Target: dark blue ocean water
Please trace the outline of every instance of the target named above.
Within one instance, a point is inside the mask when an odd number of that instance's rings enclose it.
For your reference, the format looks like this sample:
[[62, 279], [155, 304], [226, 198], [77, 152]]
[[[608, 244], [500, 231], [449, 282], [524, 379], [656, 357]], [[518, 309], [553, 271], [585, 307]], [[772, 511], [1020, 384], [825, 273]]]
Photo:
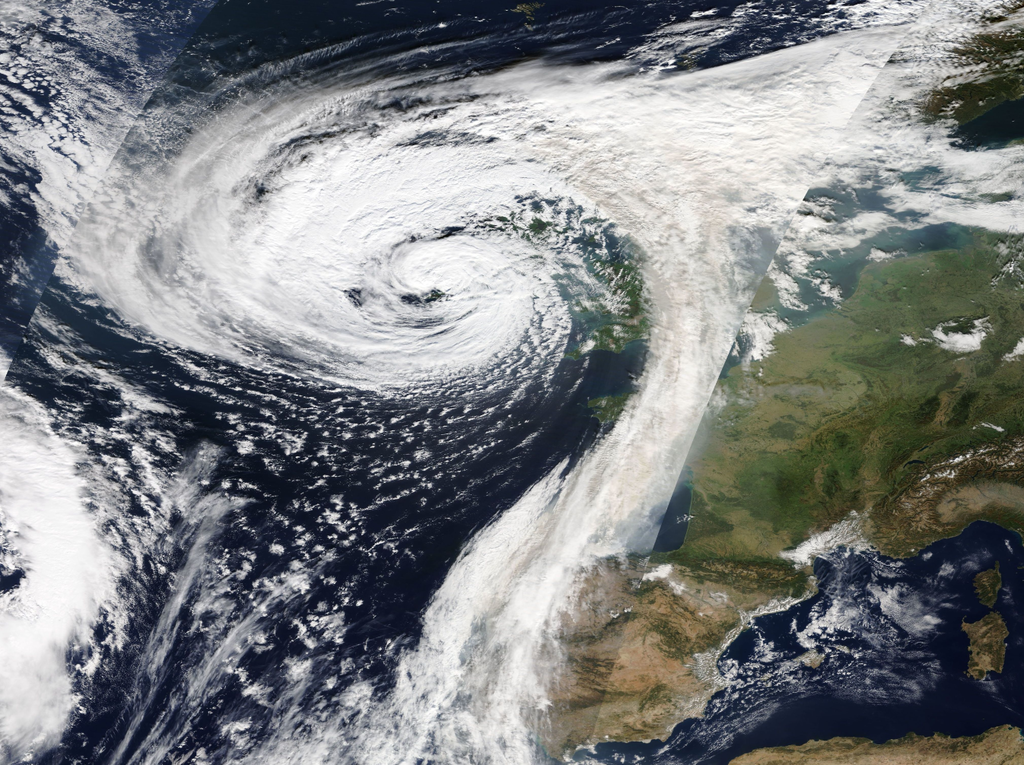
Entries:
[[[237, 569], [250, 564], [254, 573], [232, 593], [244, 603], [258, 581], [284, 574], [306, 546], [338, 549], [339, 524], [324, 521], [325, 509], [358, 517], [349, 547], [314, 567], [321, 581], [331, 578], [340, 586], [323, 584], [258, 621], [275, 635], [273, 651], [253, 650], [240, 662], [249, 674], [273, 684], [287, 658], [301, 656], [317, 662], [317, 673], [377, 678], [382, 693], [389, 686], [390, 643], [415, 639], [422, 609], [469, 537], [563, 459], [580, 456], [601, 427], [584, 404], [592, 397], [618, 392], [636, 357], [604, 353], [578, 360], [565, 358], [551, 387], [537, 386], [515, 408], [490, 417], [481, 412], [501, 407], [503, 392], [471, 402], [474, 409], [453, 424], [444, 410], [464, 404], [423, 393], [421, 400], [398, 402], [283, 376], [274, 377], [189, 354], [173, 353], [126, 338], [108, 316], [81, 307], [75, 294], [57, 279], [39, 307], [52, 323], [72, 325], [78, 337], [72, 349], [33, 326], [8, 380], [56, 412], [63, 431], [109, 457], [132, 461], [133, 440], [145, 441], [143, 430], [166, 432], [176, 443], [172, 454], [155, 456], [154, 464], [173, 473], [201, 448], [215, 447], [224, 454], [209, 484], [232, 486], [247, 502], [218, 523], [210, 555]], [[181, 693], [182, 676], [207, 647], [189, 632], [200, 627], [189, 612], [182, 614], [168, 667], [157, 683], [134, 680], [130, 667], [138, 661], [165, 604], [172, 578], [158, 568], [178, 569], [194, 547], [196, 532], [181, 519], [177, 538], [142, 563], [131, 596], [136, 603], [130, 646], [107, 657], [111, 670], [90, 689], [90, 713], [75, 725], [56, 761], [92, 761], [115, 741], [127, 719], [122, 706], [126, 694], [159, 714]], [[117, 422], [126, 413], [116, 391], [96, 386], [93, 368], [117, 369], [136, 387], [177, 412], [126, 431]], [[344, 645], [325, 651], [308, 651], [293, 623], [295, 617], [322, 605], [343, 609], [347, 628]], [[188, 721], [196, 736], [215, 736], [223, 721], [222, 706], [238, 702], [240, 687], [211, 688], [213, 698]], [[373, 467], [411, 460], [426, 446], [430, 461], [420, 466], [430, 481], [412, 475], [390, 482]], [[235, 429], [227, 423], [272, 424], [249, 455], [237, 454]], [[136, 489], [123, 511], [144, 521], [156, 497]], [[45, 355], [57, 347], [73, 357], [79, 373], [56, 375]], [[302, 451], [288, 453], [284, 441], [291, 434], [303, 435]], [[104, 436], [116, 431], [129, 437], [114, 446]], [[189, 374], [183, 362], [205, 369], [207, 374]], [[273, 540], [285, 550], [275, 555], [268, 546]], [[130, 475], [125, 482], [143, 484], [142, 475]], [[302, 541], [298, 527], [311, 535]]]
[[1024, 98], [1004, 102], [958, 128], [954, 133], [966, 147], [979, 149], [1004, 147], [1012, 142], [1024, 139]]
[[[37, 192], [43, 176], [19, 142], [34, 131], [46, 135], [57, 123], [43, 124], [27, 104], [49, 113], [55, 106], [65, 109], [78, 100], [117, 97], [121, 102], [98, 105], [116, 110], [110, 118], [129, 128], [132, 114], [139, 110], [216, 0], [140, 0], [102, 0], [94, 4], [95, 15], [83, 22], [74, 14], [40, 2], [41, 13], [28, 24], [19, 24], [15, 13], [0, 32], [0, 51], [16, 56], [51, 58], [45, 50], [60, 50], [60, 56], [49, 62], [53, 79], [21, 93], [19, 98], [4, 98], [5, 111], [0, 117], [0, 186], [8, 202], [0, 206], [0, 354], [12, 356], [51, 273], [58, 253], [39, 209]], [[127, 36], [120, 44], [134, 53], [120, 56], [104, 46], [102, 25], [112, 19], [120, 25], [116, 31]], [[60, 59], [77, 61], [73, 70], [61, 71]], [[90, 90], [101, 83], [109, 86], [111, 91]], [[113, 153], [117, 145], [94, 148]], [[74, 135], [83, 126], [71, 124], [69, 131]], [[103, 167], [82, 169], [102, 172]]]
[[[929, 735], [940, 732], [953, 736], [975, 735], [997, 725], [1024, 726], [1024, 547], [1018, 534], [986, 522], [976, 522], [955, 538], [936, 542], [911, 559], [893, 560], [872, 552], [838, 551], [814, 562], [821, 592], [787, 611], [757, 618], [724, 653], [718, 665], [732, 686], [713, 697], [704, 719], [682, 722], [667, 740], [642, 744], [601, 744], [595, 749], [598, 761], [624, 763], [728, 763], [732, 758], [758, 747], [793, 745], [840, 736], [863, 737], [880, 743], [912, 733]], [[1010, 629], [1003, 672], [978, 681], [966, 675], [969, 642], [961, 622], [975, 622], [990, 611], [979, 601], [973, 587], [974, 575], [999, 563], [1003, 583], [995, 607]], [[816, 624], [823, 629], [809, 642], [826, 658], [817, 669], [797, 663]]]
[[[419, 639], [423, 611], [467, 540], [564, 459], [571, 465], [600, 433], [585, 401], [627, 390], [642, 368], [643, 348], [562, 359], [550, 385], [534, 385], [510, 410], [498, 385], [492, 397], [466, 402], [425, 390], [400, 400], [286, 375], [272, 375], [166, 346], [123, 327], [116, 315], [57, 279], [51, 282], [7, 379], [48, 408], [58, 434], [81, 444], [96, 464], [117, 464], [118, 517], [109, 520], [112, 539], [168, 513], [171, 526], [149, 548], [120, 550], [133, 565], [119, 591], [132, 610], [124, 646], [103, 641], [116, 627], [101, 621], [91, 650], [99, 652], [101, 670], [80, 690], [83, 702], [59, 749], [43, 762], [125, 763], [150, 755], [170, 740], [169, 757], [183, 757], [201, 746], [215, 762], [229, 751], [224, 722], [247, 719], [254, 741], [276, 726], [275, 709], [246, 693], [244, 678], [258, 679], [272, 700], [286, 696], [288, 661], [309, 661], [317, 678], [344, 678], [337, 687], [324, 683], [305, 701], [311, 714], [333, 714], [345, 686], [362, 679], [382, 695], [393, 683], [396, 650]], [[233, 97], [232, 85], [254, 68], [325, 48], [316, 66], [381, 65], [381, 76], [396, 68], [481, 72], [539, 56], [572, 63], [620, 58], [661, 26], [716, 7], [705, 3], [622, 3], [546, 2], [529, 28], [520, 12], [466, 2], [340, 4], [318, 0], [226, 0], [218, 4], [185, 47], [126, 146], [139, 146], [166, 111]], [[912, 671], [892, 659], [904, 648], [830, 654], [818, 674], [765, 691], [757, 685], [758, 646], [770, 639], [784, 656], [801, 652], [787, 630], [831, 598], [852, 596], [885, 566], [854, 555], [834, 558], [821, 595], [785, 614], [763, 619], [722, 658], [746, 684], [741, 695], [716, 698], [705, 722], [683, 724], [666, 746], [601, 748], [601, 756], [618, 753], [659, 761], [721, 757], [781, 736], [791, 743], [833, 729], [874, 736], [868, 722], [878, 707], [838, 691], [859, 686], [826, 678], [868, 676], [897, 684]], [[815, 19], [836, 6], [811, 0], [779, 10], [765, 7], [685, 65], [710, 67], [802, 41], [819, 34]], [[200, 501], [223, 489], [238, 501], [220, 515], [196, 519], [184, 508], [163, 508], [146, 469], [187, 477], [208, 452], [216, 466], [193, 488]], [[950, 676], [950, 687], [973, 689], [954, 677], [965, 644], [952, 633], [960, 613], [970, 613], [967, 573], [944, 594], [941, 635], [913, 648]], [[38, 253], [32, 283], [36, 292], [48, 276], [54, 253], [43, 240], [32, 208], [8, 210], [7, 237], [12, 252]], [[973, 528], [959, 540], [937, 544], [932, 561], [908, 562], [897, 578], [909, 587], [930, 588], [928, 573], [944, 557], [962, 568], [971, 543], [988, 551], [999, 534]], [[264, 641], [240, 646], [236, 674], [221, 675], [198, 695], [189, 692], [191, 677], [240, 624]], [[342, 614], [347, 628], [338, 641], [308, 641], [302, 616]], [[276, 601], [266, 582], [286, 582], [296, 562], [312, 575], [308, 588]], [[31, 313], [33, 299], [10, 296], [7, 336], [12, 343]], [[657, 543], [666, 550], [682, 541], [685, 486], [671, 505], [672, 530]], [[133, 412], [121, 392], [129, 386], [165, 408], [142, 417]], [[816, 699], [835, 699], [832, 717], [785, 712]], [[153, 661], [156, 630], [169, 618], [166, 651]], [[1016, 585], [1005, 562], [1007, 587], [998, 607], [1007, 609]], [[211, 590], [221, 593], [217, 611], [199, 599]], [[738, 6], [722, 4], [716, 15], [729, 16]], [[904, 727], [916, 725], [912, 704]], [[869, 596], [857, 606], [872, 614]], [[252, 447], [237, 449], [243, 434]], [[884, 715], [895, 720], [895, 701]]]
[[[397, 52], [409, 54], [401, 66], [410, 68], [461, 63], [467, 71], [483, 71], [532, 57], [577, 62], [620, 59], [655, 30], [699, 12], [729, 18], [744, 2], [627, 2], [602, 5], [577, 1], [546, 2], [534, 10], [535, 22], [527, 28], [524, 13], [514, 11], [515, 4], [496, 6], [460, 0], [337, 3], [332, 0], [267, 0], [147, 0], [143, 2], [103, 1], [103, 8], [120, 17], [132, 31], [138, 59], [118, 58], [59, 24], [13, 30], [6, 47], [14, 53], [31, 38], [67, 48], [122, 93], [129, 107], [146, 101], [174, 53], [180, 52], [167, 82], [153, 94], [158, 101], [186, 97], [187, 91], [204, 89], [266, 63], [337, 45], [351, 61], [393, 58]], [[58, 256], [31, 195], [18, 192], [0, 210], [0, 350], [10, 355], [16, 347]], [[712, 40], [687, 59], [687, 67], [713, 66], [805, 41], [821, 34], [818, 21], [826, 12], [841, 23], [844, 7], [824, 0], [804, 0], [787, 5], [785, 13], [762, 7], [749, 14], [749, 24], [734, 33]], [[5, 188], [37, 187], [40, 173], [0, 140]], [[55, 95], [35, 91], [31, 98], [44, 109]], [[24, 112], [22, 104], [12, 100], [11, 107]]]

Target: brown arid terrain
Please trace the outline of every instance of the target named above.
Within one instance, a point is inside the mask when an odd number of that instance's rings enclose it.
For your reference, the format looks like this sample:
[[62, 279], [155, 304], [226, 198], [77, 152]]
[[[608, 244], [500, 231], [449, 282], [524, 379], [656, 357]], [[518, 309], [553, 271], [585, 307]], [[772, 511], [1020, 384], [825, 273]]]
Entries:
[[[974, 228], [939, 249], [868, 260], [858, 268], [855, 288], [833, 307], [798, 319], [787, 318], [775, 282], [766, 278], [755, 297], [747, 319], [772, 319], [768, 347], [728, 368], [719, 383], [687, 463], [692, 472], [692, 501], [684, 545], [677, 550], [598, 564], [590, 573], [561, 629], [564, 668], [551, 689], [552, 705], [543, 741], [550, 754], [563, 758], [579, 745], [609, 739], [621, 741], [659, 739], [684, 718], [701, 715], [709, 697], [722, 686], [715, 660], [754, 614], [780, 608], [816, 591], [810, 561], [824, 549], [840, 546], [871, 547], [890, 557], [911, 557], [937, 540], [956, 536], [975, 521], [990, 521], [1024, 535], [1024, 302], [1024, 237]], [[1024, 92], [1020, 66], [1024, 26], [1007, 20], [1022, 7], [1014, 0], [953, 52], [951, 73], [921, 107], [922, 119], [965, 122]], [[752, 753], [736, 763], [1024, 762], [1019, 734], [1008, 729], [969, 739], [911, 737], [881, 745], [852, 738]], [[963, 625], [972, 643], [963, 668], [977, 678], [1002, 669], [1007, 626], [994, 609], [981, 620]], [[981, 574], [975, 582], [980, 602], [993, 609], [1002, 583], [997, 570]], [[836, 198], [808, 196], [799, 213], [831, 224]], [[822, 656], [811, 651], [799, 660], [811, 668], [821, 663]], [[614, 413], [613, 402], [594, 401]]]
[[731, 765], [1024, 765], [1024, 741], [1019, 730], [1011, 726], [1001, 726], [974, 737], [951, 738], [940, 734], [929, 737], [912, 735], [878, 745], [867, 739], [845, 738], [809, 742], [803, 745], [755, 750], [731, 761]]
[[[715, 664], [720, 653], [753, 614], [783, 607], [793, 599], [778, 600], [770, 587], [766, 588], [753, 569], [747, 576], [717, 577], [668, 564], [651, 566], [649, 560], [633, 557], [603, 561], [588, 573], [577, 608], [563, 620], [561, 640], [568, 657], [551, 693], [552, 706], [543, 743], [552, 757], [570, 756], [575, 747], [601, 740], [647, 740], [665, 735], [680, 720], [701, 715], [710, 696], [722, 686]], [[809, 655], [804, 662], [813, 667], [817, 659]]]
[[[1024, 359], [1011, 354], [1024, 329], [1024, 308], [1013, 290], [994, 279], [1012, 247], [981, 232], [971, 247], [870, 265], [863, 271], [857, 291], [838, 308], [774, 338], [775, 351], [764, 360], [733, 368], [718, 386], [722, 405], [708, 412], [698, 453], [691, 457], [693, 498], [685, 544], [680, 549], [643, 559], [603, 563], [593, 570], [562, 630], [566, 670], [555, 681], [544, 743], [553, 756], [563, 757], [578, 745], [600, 740], [646, 740], [661, 737], [682, 719], [698, 715], [720, 684], [714, 661], [752, 613], [791, 602], [815, 590], [807, 556], [779, 557], [821, 531], [835, 538], [830, 544], [869, 544], [889, 556], [911, 556], [938, 539], [954, 536], [979, 519], [1024, 532], [1024, 401], [1020, 377]], [[910, 346], [902, 339], [972, 312], [989, 315], [992, 329], [978, 351], [959, 356], [922, 341]], [[975, 629], [978, 660], [992, 671], [998, 662], [997, 627], [985, 622]], [[990, 598], [994, 581], [980, 584]]]
[[1002, 672], [1005, 658], [1006, 645], [1005, 640], [1010, 635], [1005, 622], [999, 612], [991, 611], [983, 618], [973, 623], [963, 622], [962, 628], [970, 638], [970, 658], [967, 673], [976, 679], [981, 680], [990, 672], [998, 673]]

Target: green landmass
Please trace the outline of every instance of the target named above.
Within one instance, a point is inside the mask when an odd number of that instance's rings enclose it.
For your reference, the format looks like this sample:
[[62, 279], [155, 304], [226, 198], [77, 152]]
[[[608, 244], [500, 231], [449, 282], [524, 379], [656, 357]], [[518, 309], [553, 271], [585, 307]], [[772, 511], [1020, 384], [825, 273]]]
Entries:
[[1024, 8], [1024, 2], [1015, 0], [987, 19], [984, 29], [953, 50], [959, 71], [946, 79], [944, 84], [931, 93], [924, 106], [925, 113], [932, 118], [951, 117], [961, 125], [969, 122], [1002, 103], [1024, 97], [1024, 28], [1019, 24], [1007, 23], [1009, 17]]
[[[627, 589], [613, 608], [590, 596], [591, 617], [577, 620], [563, 638], [570, 664], [552, 713], [551, 751], [568, 752], [575, 746], [601, 739], [632, 740], [664, 736], [673, 723], [698, 713], [715, 687], [714, 660], [754, 611], [783, 609], [814, 590], [810, 566], [799, 568], [779, 554], [840, 522], [889, 555], [906, 556], [981, 519], [1024, 531], [1024, 354], [1015, 355], [1024, 334], [1024, 298], [1017, 261], [1024, 238], [975, 230], [971, 246], [866, 264], [853, 294], [836, 309], [822, 312], [774, 338], [774, 351], [763, 360], [732, 367], [718, 383], [718, 405], [707, 412], [692, 457], [692, 505], [685, 544], [678, 550], [652, 554], [646, 570], [661, 573]], [[970, 671], [976, 675], [1002, 669], [1002, 619], [996, 612], [965, 628], [971, 638]], [[994, 603], [1001, 583], [995, 570], [977, 576], [978, 596]], [[764, 286], [755, 298], [760, 311], [774, 307], [775, 290]], [[828, 652], [799, 659], [809, 672], [828, 661]]]
[[[985, 518], [1021, 530], [1024, 519], [1013, 501], [983, 503], [983, 499], [943, 513], [940, 501], [953, 489], [984, 478], [1013, 483], [1017, 477], [1004, 456], [1019, 450], [1016, 438], [1024, 434], [1024, 358], [1007, 358], [1024, 334], [1024, 303], [1017, 283], [1000, 277], [1019, 240], [978, 231], [973, 246], [867, 265], [853, 295], [838, 308], [774, 338], [775, 350], [766, 360], [732, 368], [720, 386], [729, 403], [704, 425], [704, 449], [694, 462], [694, 504], [685, 546], [661, 559], [690, 568], [780, 566], [779, 553], [855, 512], [863, 514], [871, 541], [888, 554], [909, 555], [937, 538], [954, 535], [973, 520]], [[961, 338], [981, 324], [985, 335], [978, 350], [959, 352], [940, 347], [933, 330]], [[921, 498], [914, 491], [941, 466], [941, 484]], [[954, 466], [980, 446], [990, 450], [972, 461], [970, 474]]]
[[977, 736], [953, 738], [942, 734], [926, 737], [911, 733], [903, 738], [877, 744], [865, 738], [837, 738], [824, 741], [812, 741], [802, 745], [759, 749], [732, 760], [731, 765], [962, 765], [1024, 765], [1024, 740], [1019, 729], [1006, 725], [991, 729]]
[[994, 568], [981, 572], [975, 576], [974, 583], [975, 590], [980, 602], [984, 605], [990, 608], [994, 607], [1002, 584], [999, 564], [997, 561]]
[[628, 343], [638, 340], [646, 340], [649, 333], [649, 306], [640, 265], [632, 260], [626, 261], [605, 260], [596, 262], [593, 269], [608, 285], [615, 299], [613, 310], [593, 333], [591, 339], [594, 348], [609, 350], [617, 353], [622, 351]]
[[625, 393], [619, 395], [600, 397], [591, 399], [587, 402], [587, 406], [594, 411], [594, 416], [603, 423], [615, 421], [621, 413], [632, 393]]
[[[485, 220], [482, 224], [489, 229], [510, 233], [546, 250], [574, 252], [587, 270], [587, 279], [581, 280], [577, 274], [557, 274], [564, 295], [571, 305], [580, 333], [567, 350], [567, 356], [576, 360], [598, 349], [621, 354], [630, 343], [647, 340], [650, 332], [650, 302], [642, 271], [642, 251], [631, 238], [620, 233], [615, 225], [603, 219], [584, 216], [583, 209], [575, 205], [530, 198], [523, 200], [523, 210]], [[633, 390], [591, 399], [587, 404], [602, 423], [613, 423], [621, 414]], [[593, 283], [600, 286], [595, 292]]]
[[[650, 328], [650, 304], [641, 268], [642, 252], [631, 238], [621, 234], [613, 224], [598, 218], [583, 217], [581, 208], [556, 204], [534, 198], [528, 201], [527, 212], [495, 217], [484, 223], [488, 228], [507, 231], [535, 244], [547, 248], [575, 250], [581, 257], [589, 273], [603, 287], [603, 294], [574, 298], [573, 308], [577, 318], [584, 328], [584, 338], [568, 350], [569, 357], [579, 358], [593, 350], [605, 350], [620, 354], [629, 343], [648, 339]], [[566, 295], [574, 295], [575, 291], [567, 286]]]

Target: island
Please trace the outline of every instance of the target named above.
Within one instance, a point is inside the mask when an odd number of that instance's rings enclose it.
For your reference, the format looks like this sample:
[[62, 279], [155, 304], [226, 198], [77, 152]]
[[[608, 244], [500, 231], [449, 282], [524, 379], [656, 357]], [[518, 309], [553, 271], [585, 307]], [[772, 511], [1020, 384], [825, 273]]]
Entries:
[[[1001, 614], [995, 610], [991, 610], [985, 616], [974, 622], [968, 622], [966, 618], [962, 621], [962, 628], [969, 638], [969, 659], [967, 673], [976, 680], [982, 680], [991, 672], [998, 673], [1002, 672], [1005, 659], [1006, 641], [1009, 631]], [[991, 609], [995, 606], [1002, 584], [998, 561], [993, 568], [978, 573], [974, 579], [975, 591], [980, 602]]]

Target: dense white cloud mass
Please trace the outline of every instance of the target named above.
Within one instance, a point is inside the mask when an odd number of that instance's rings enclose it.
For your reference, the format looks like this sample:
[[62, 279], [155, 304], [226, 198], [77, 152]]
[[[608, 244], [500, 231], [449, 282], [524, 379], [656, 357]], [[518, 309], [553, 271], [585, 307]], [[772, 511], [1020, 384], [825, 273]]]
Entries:
[[80, 212], [99, 185], [110, 162], [138, 114], [189, 35], [213, 4], [215, 0], [190, 0], [174, 8], [106, 0], [71, 0], [57, 4], [33, 0], [8, 0], [0, 8], [0, 238], [5, 250], [0, 264], [0, 380], [5, 375], [13, 351], [51, 271], [54, 254], [69, 240]]
[[[672, 489], [693, 433], [757, 281], [811, 180], [903, 32], [885, 29], [844, 35], [687, 76], [631, 73], [616, 64], [567, 69], [535, 63], [460, 82], [415, 85], [421, 102], [383, 126], [379, 104], [410, 87], [406, 82], [382, 83], [370, 91], [319, 79], [262, 95], [220, 114], [171, 160], [120, 182], [133, 193], [113, 193], [84, 226], [61, 275], [98, 294], [130, 323], [168, 342], [257, 367], [324, 375], [340, 383], [386, 390], [413, 382], [457, 380], [477, 366], [486, 385], [509, 353], [537, 364], [564, 345], [557, 318], [563, 310], [544, 273], [560, 267], [549, 255], [471, 228], [477, 217], [508, 215], [517, 196], [562, 197], [593, 209], [631, 235], [642, 250], [654, 308], [650, 353], [640, 388], [616, 426], [567, 476], [561, 465], [470, 542], [429, 607], [420, 644], [401, 655], [394, 691], [369, 704], [370, 687], [351, 686], [349, 714], [297, 745], [287, 721], [250, 756], [256, 761], [310, 763], [344, 755], [359, 762], [411, 762], [428, 751], [444, 751], [453, 762], [471, 758], [522, 763], [533, 757], [532, 729], [544, 709], [552, 621], [569, 600], [577, 571], [642, 535]], [[455, 296], [438, 319], [454, 341], [403, 320], [400, 296], [434, 289]], [[127, 226], [121, 199], [130, 199], [149, 226]], [[377, 312], [366, 327], [354, 316], [361, 303]], [[493, 303], [488, 282], [495, 279], [506, 299]], [[342, 133], [342, 143], [302, 139]], [[273, 192], [265, 206], [253, 178]], [[437, 238], [438, 229], [466, 227], [455, 236]], [[269, 289], [269, 272], [284, 274], [277, 288]], [[431, 112], [429, 141], [421, 117]], [[378, 321], [389, 337], [374, 338]]]
[[[429, 602], [418, 641], [388, 643], [395, 681], [386, 689], [355, 675], [329, 678], [344, 688], [339, 706], [309, 704], [319, 690], [310, 659], [288, 658], [284, 692], [239, 666], [245, 651], [268, 642], [261, 619], [300, 603], [329, 555], [295, 528], [296, 539], [261, 540], [274, 560], [296, 553], [287, 572], [256, 579], [243, 606], [235, 590], [255, 566], [256, 552], [244, 549], [244, 565], [214, 550], [218, 524], [243, 503], [212, 483], [221, 454], [213, 449], [188, 458], [171, 477], [172, 437], [150, 425], [143, 445], [128, 426], [177, 414], [98, 366], [83, 373], [126, 412], [107, 433], [77, 431], [110, 457], [81, 483], [70, 443], [56, 439], [36, 406], [20, 396], [3, 412], [17, 436], [19, 457], [0, 457], [0, 518], [27, 573], [18, 593], [58, 615], [28, 623], [12, 609], [0, 620], [0, 640], [39, 671], [17, 675], [39, 704], [5, 716], [2, 734], [14, 755], [54, 741], [73, 707], [72, 680], [62, 654], [78, 644], [101, 612], [123, 622], [128, 606], [110, 591], [109, 580], [177, 534], [182, 550], [176, 581], [138, 661], [142, 668], [115, 761], [162, 762], [190, 746], [188, 720], [220, 689], [237, 682], [245, 701], [273, 711], [260, 737], [249, 737], [248, 719], [223, 717], [220, 735], [233, 743], [218, 760], [269, 763], [353, 762], [388, 765], [445, 756], [450, 762], [531, 762], [559, 652], [552, 629], [573, 595], [579, 573], [596, 560], [649, 542], [736, 334], [743, 325], [754, 360], [770, 352], [772, 336], [790, 326], [774, 312], [742, 319], [779, 241], [787, 242], [773, 272], [784, 307], [800, 308], [800, 279], [831, 300], [838, 289], [814, 273], [807, 249], [845, 246], [890, 223], [883, 212], [856, 217], [839, 233], [795, 212], [813, 183], [935, 160], [977, 194], [1014, 181], [1001, 164], [960, 164], [937, 127], [915, 124], [878, 106], [895, 92], [908, 103], [940, 75], [922, 63], [882, 68], [910, 30], [938, 57], [967, 29], [941, 8], [911, 30], [915, 5], [863, 3], [858, 23], [873, 26], [703, 71], [666, 72], [667, 64], [744, 21], [699, 19], [661, 31], [622, 63], [570, 66], [535, 61], [468, 78], [410, 74], [375, 80], [318, 68], [318, 53], [251, 74], [206, 114], [186, 114], [187, 132], [156, 108], [70, 239], [76, 209], [96, 184], [69, 180], [62, 160], [44, 165], [54, 191], [52, 236], [66, 247], [58, 272], [70, 293], [111, 311], [121, 337], [166, 354], [202, 384], [182, 383], [232, 425], [232, 458], [260, 455], [268, 474], [278, 475], [328, 415], [273, 390], [261, 391], [259, 423], [230, 410], [234, 370], [260, 380], [291, 380], [405, 402], [436, 394], [453, 422], [490, 391], [523, 398], [529, 383], [550, 381], [570, 344], [580, 301], [614, 299], [564, 238], [510, 232], [505, 224], [541, 208], [567, 230], [585, 218], [610, 222], [636, 245], [652, 305], [649, 353], [636, 390], [617, 422], [577, 462], [562, 461], [468, 541]], [[201, 646], [167, 706], [150, 718], [180, 625], [194, 615]], [[297, 640], [311, 650], [342, 641], [348, 624], [333, 612], [304, 615]], [[955, 218], [970, 211], [969, 194], [931, 199], [932, 191], [892, 186], [889, 198]], [[319, 515], [335, 525], [334, 546], [359, 544], [360, 511], [339, 494]], [[111, 498], [120, 490], [143, 498], [147, 521], [126, 521]], [[851, 525], [796, 551], [798, 559], [859, 537]], [[35, 539], [25, 508], [44, 502], [54, 537]], [[61, 475], [53, 497], [23, 479], [44, 464]], [[78, 342], [53, 316], [42, 318], [42, 329], [59, 342]], [[418, 458], [397, 457], [387, 468], [420, 481]], [[271, 457], [257, 449], [260, 429], [281, 448]], [[1013, 206], [991, 208], [992, 224], [1009, 224]], [[53, 369], [71, 374], [57, 351], [42, 350]], [[887, 79], [858, 111], [880, 71]], [[401, 535], [372, 543], [400, 550]], [[55, 594], [62, 576], [82, 583]], [[342, 460], [325, 445], [317, 460]], [[345, 606], [351, 593], [331, 580]]]
[[0, 594], [0, 745], [0, 761], [15, 761], [34, 751], [44, 750], [56, 743], [75, 704], [71, 674], [88, 673], [96, 667], [68, 667], [67, 652], [88, 643], [100, 603], [111, 595], [111, 561], [84, 501], [83, 482], [76, 473], [76, 453], [51, 433], [45, 412], [31, 399], [8, 390], [0, 393], [0, 429], [5, 443], [0, 456], [0, 566], [22, 576], [17, 588]]

